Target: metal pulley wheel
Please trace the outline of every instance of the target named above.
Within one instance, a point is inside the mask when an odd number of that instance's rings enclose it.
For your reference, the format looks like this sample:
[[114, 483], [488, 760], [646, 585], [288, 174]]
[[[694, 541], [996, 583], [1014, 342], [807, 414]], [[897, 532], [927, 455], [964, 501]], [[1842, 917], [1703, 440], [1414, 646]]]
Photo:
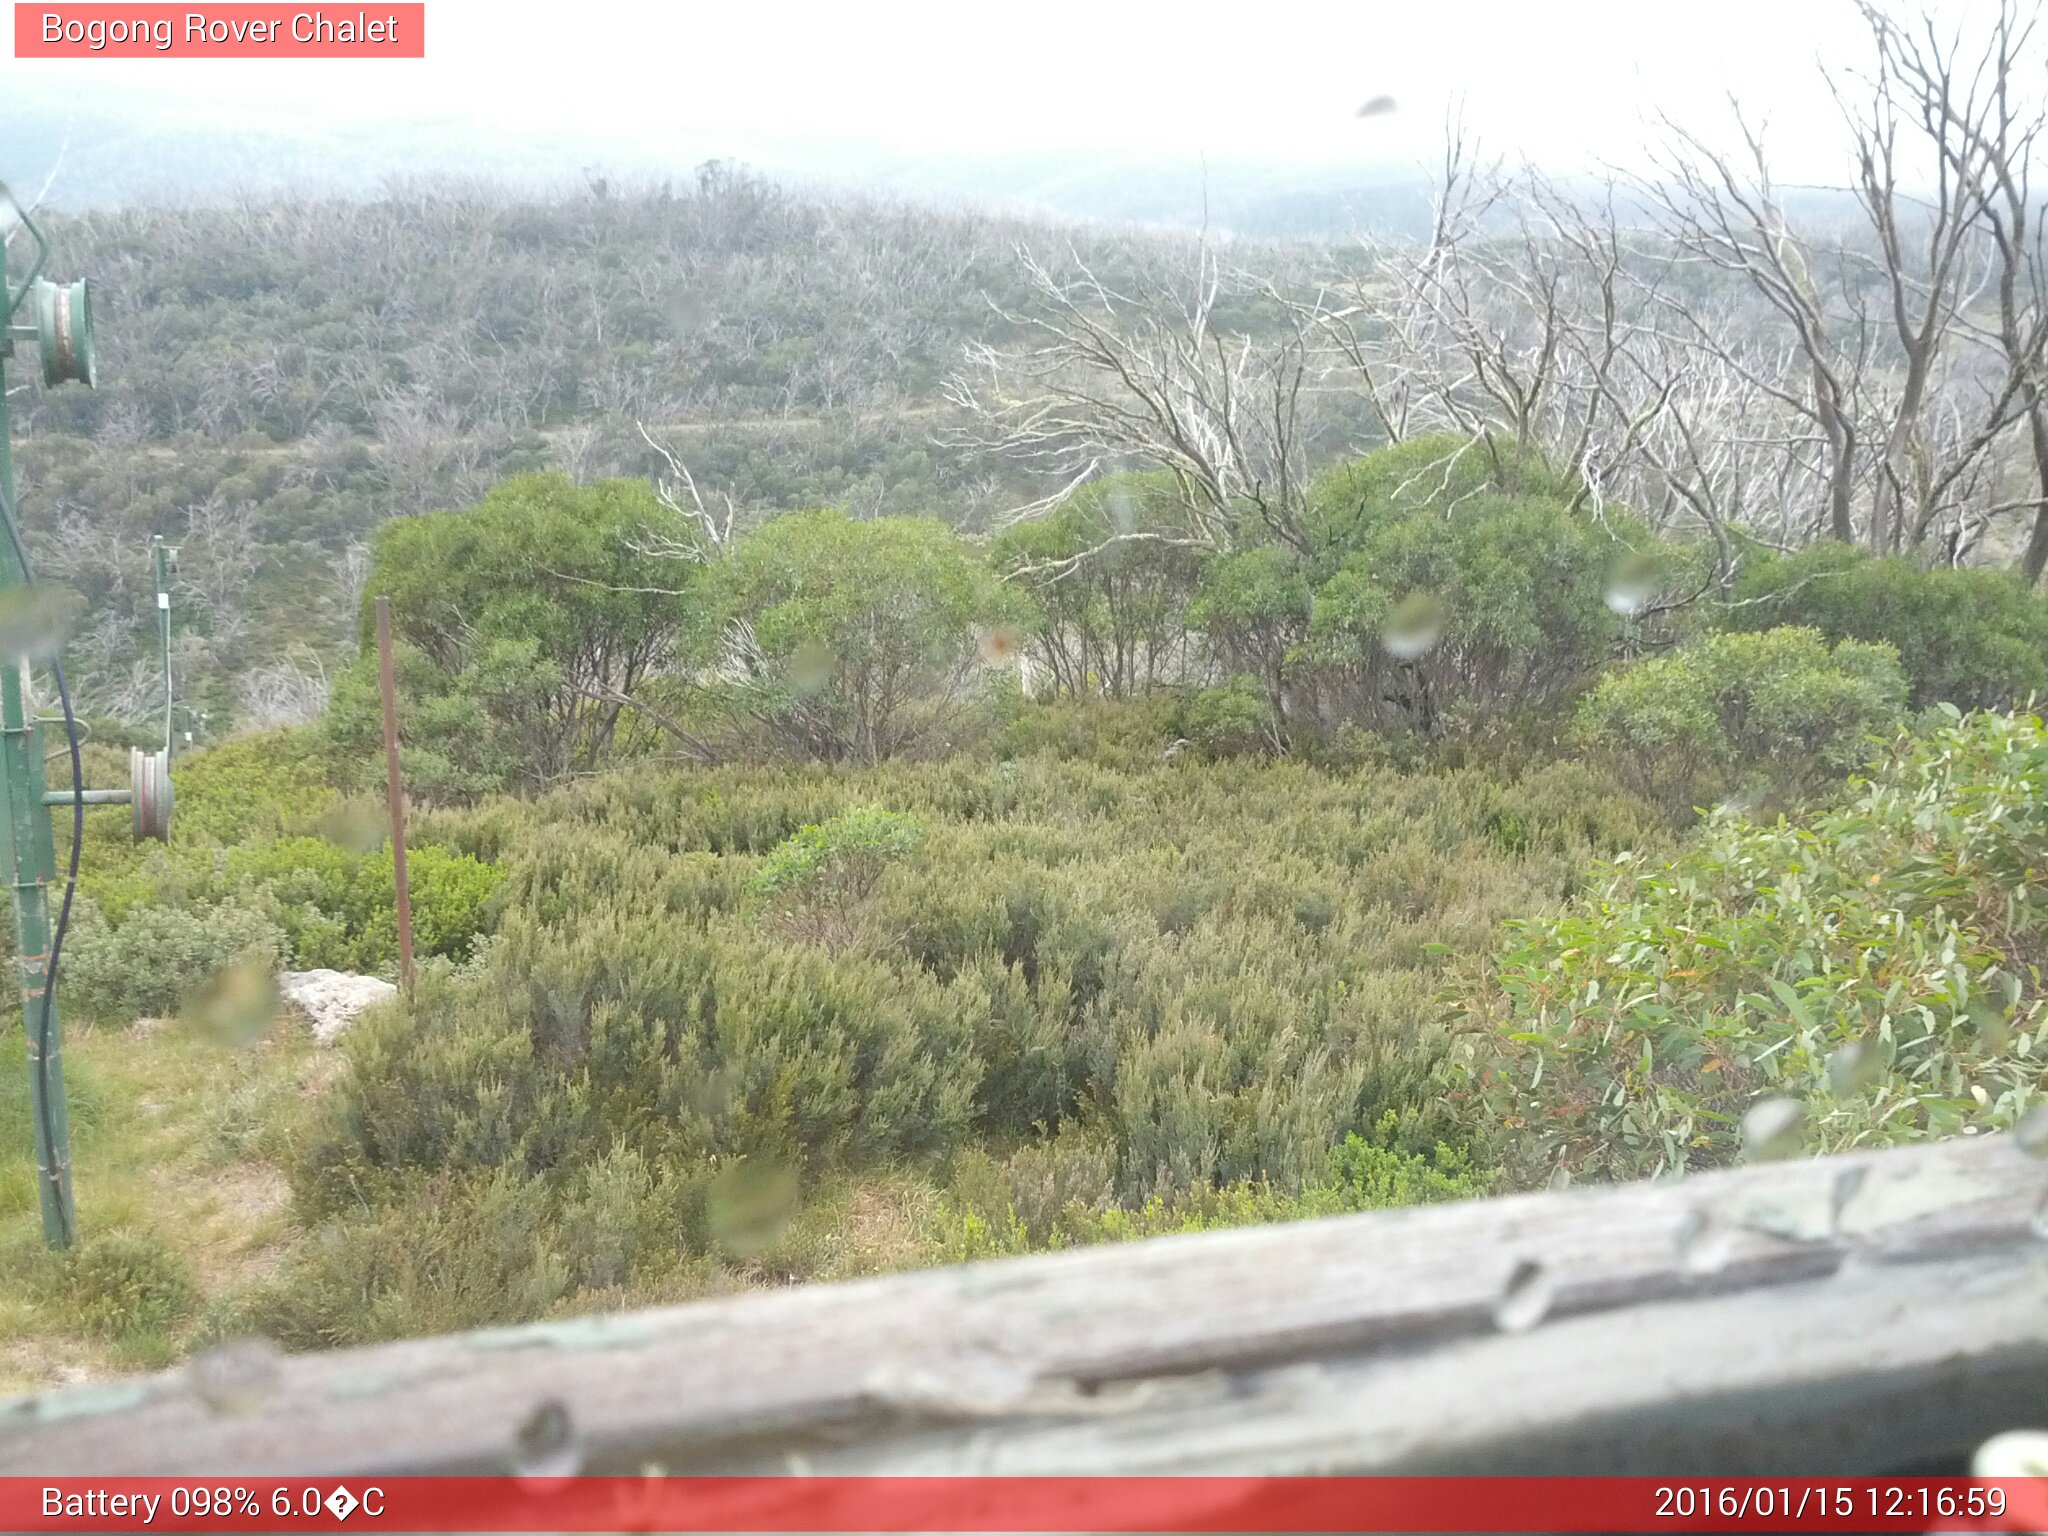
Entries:
[[168, 842], [174, 798], [166, 753], [161, 751], [145, 752], [138, 748], [131, 748], [131, 771], [133, 834], [137, 842], [147, 838]]
[[97, 383], [88, 282], [82, 280], [64, 285], [39, 278], [34, 289], [38, 337], [45, 382], [53, 386], [69, 381], [81, 382], [90, 388]]

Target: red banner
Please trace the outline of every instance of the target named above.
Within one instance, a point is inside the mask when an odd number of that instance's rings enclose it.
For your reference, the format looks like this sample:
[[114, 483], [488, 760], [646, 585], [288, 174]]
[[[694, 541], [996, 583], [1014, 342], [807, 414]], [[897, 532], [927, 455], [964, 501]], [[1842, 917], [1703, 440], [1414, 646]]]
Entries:
[[416, 1532], [663, 1531], [672, 1532], [1250, 1532], [2047, 1531], [2048, 1478], [1972, 1479], [1021, 1477], [650, 1477], [269, 1479], [127, 1478], [0, 1478], [0, 1528], [12, 1532], [276, 1532], [377, 1530]]
[[14, 5], [14, 50], [16, 58], [423, 58], [425, 54], [425, 3], [375, 3], [371, 8], [307, 7], [262, 3], [225, 3], [184, 6], [161, 4], [22, 3]]

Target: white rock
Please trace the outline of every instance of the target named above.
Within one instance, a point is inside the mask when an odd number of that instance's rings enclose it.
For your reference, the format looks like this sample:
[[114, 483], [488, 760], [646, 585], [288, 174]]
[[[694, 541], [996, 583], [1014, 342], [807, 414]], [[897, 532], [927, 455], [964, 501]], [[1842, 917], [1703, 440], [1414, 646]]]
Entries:
[[322, 1044], [330, 1044], [366, 1010], [395, 996], [398, 988], [379, 978], [325, 969], [281, 973], [279, 981], [283, 997], [309, 1016], [315, 1038]]

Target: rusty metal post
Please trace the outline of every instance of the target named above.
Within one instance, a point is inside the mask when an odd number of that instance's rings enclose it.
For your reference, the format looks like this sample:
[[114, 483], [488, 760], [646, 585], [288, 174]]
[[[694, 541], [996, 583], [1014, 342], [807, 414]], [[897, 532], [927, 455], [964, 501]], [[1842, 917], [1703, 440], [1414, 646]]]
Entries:
[[388, 596], [378, 596], [375, 602], [385, 750], [387, 761], [387, 797], [393, 857], [401, 987], [409, 1001], [412, 995], [414, 978], [414, 951], [404, 828], [404, 798], [398, 745], [393, 647]]

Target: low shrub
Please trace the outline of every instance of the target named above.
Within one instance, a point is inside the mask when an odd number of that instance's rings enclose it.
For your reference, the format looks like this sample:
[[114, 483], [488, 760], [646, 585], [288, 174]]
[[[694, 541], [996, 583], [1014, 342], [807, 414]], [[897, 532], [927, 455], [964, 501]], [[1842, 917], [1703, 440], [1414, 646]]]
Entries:
[[232, 968], [247, 966], [275, 970], [285, 947], [284, 935], [266, 913], [232, 900], [200, 910], [146, 906], [136, 908], [117, 928], [105, 921], [88, 899], [78, 900], [62, 957], [60, 984], [66, 1002], [96, 1020], [125, 1024], [138, 1018], [168, 1016], [179, 1012], [207, 983]]
[[1781, 628], [1762, 632], [1715, 634], [1678, 650], [1611, 670], [1579, 706], [1572, 733], [1580, 748], [1608, 763], [1625, 781], [1678, 816], [1733, 795], [1762, 807], [1786, 804], [1845, 776], [1868, 758], [1875, 738], [1891, 735], [1905, 722], [1906, 689], [1897, 653], [1889, 646], [1844, 639], [1832, 645], [1815, 629]]
[[1354, 1131], [1323, 1155], [1299, 1190], [1290, 1192], [1261, 1179], [1154, 1194], [1136, 1205], [1120, 1203], [1106, 1179], [1113, 1154], [1110, 1142], [1072, 1126], [1050, 1141], [1029, 1145], [1001, 1161], [980, 1150], [963, 1156], [933, 1217], [932, 1243], [945, 1258], [955, 1262], [1023, 1252], [1477, 1197], [1489, 1192], [1494, 1179], [1462, 1149], [1441, 1145], [1422, 1153], [1397, 1150], [1399, 1132], [1391, 1114], [1364, 1135]]
[[[1483, 952], [1506, 916], [1545, 908], [1573, 890], [1594, 857], [1659, 840], [1659, 819], [1586, 767], [1337, 772], [1292, 760], [1223, 760], [1196, 772], [1154, 760], [1126, 771], [1047, 755], [1019, 759], [617, 775], [576, 784], [517, 808], [441, 813], [434, 834], [457, 842], [474, 816], [504, 870], [497, 937], [466, 970], [424, 969], [414, 1004], [363, 1021], [344, 1040], [347, 1069], [307, 1133], [293, 1178], [298, 1212], [310, 1227], [344, 1222], [394, 1254], [410, 1224], [451, 1245], [481, 1216], [419, 1207], [532, 1200], [566, 1280], [485, 1238], [476, 1294], [527, 1296], [528, 1315], [646, 1288], [662, 1273], [801, 1262], [719, 1236], [706, 1204], [734, 1165], [788, 1169], [804, 1226], [818, 1190], [930, 1177], [985, 1155], [1004, 1169], [990, 1224], [1016, 1207], [1028, 1243], [1090, 1241], [1191, 1223], [1269, 1218], [1478, 1189], [1488, 1176], [1467, 1151], [1468, 1109], [1446, 1095], [1441, 997], [1458, 955]], [[824, 882], [888, 943], [796, 944], [762, 913]], [[306, 1293], [353, 1295], [366, 1281], [355, 1254], [308, 1248]], [[368, 1318], [358, 1304], [350, 1328], [398, 1329], [398, 1312]], [[542, 1186], [515, 1199], [499, 1176]]]
[[423, 1181], [406, 1200], [377, 1210], [329, 1218], [300, 1241], [275, 1279], [241, 1301], [233, 1321], [235, 1330], [273, 1339], [288, 1349], [317, 1349], [417, 1335], [445, 1333], [533, 1319], [570, 1291], [576, 1281], [570, 1261], [557, 1247], [553, 1231], [555, 1204], [544, 1182], [504, 1171], [478, 1179]]
[[86, 1236], [72, 1253], [50, 1257], [45, 1270], [45, 1299], [61, 1308], [68, 1326], [92, 1336], [110, 1340], [168, 1332], [185, 1321], [194, 1308], [198, 1295], [190, 1270], [170, 1249], [139, 1234], [117, 1230]]
[[1277, 725], [1270, 705], [1252, 679], [1240, 676], [1224, 686], [1201, 689], [1188, 698], [1178, 712], [1178, 722], [1187, 740], [1208, 757], [1250, 756], [1274, 751], [1277, 740]]
[[1902, 557], [1876, 558], [1851, 545], [1829, 541], [1789, 554], [1753, 549], [1746, 554], [1731, 604], [1717, 613], [1717, 624], [1730, 630], [1755, 630], [1790, 624], [1814, 628], [1831, 640], [1851, 639], [1892, 645], [1901, 659], [1914, 709], [1946, 702], [1961, 708], [2011, 708], [2048, 694], [2048, 598], [2008, 571], [1988, 568], [1926, 569]]
[[1728, 1162], [1740, 1153], [1742, 1115], [1765, 1097], [1799, 1105], [1806, 1145], [1817, 1153], [2008, 1127], [2048, 1090], [2048, 1014], [2039, 985], [2048, 942], [2039, 871], [2048, 865], [2048, 734], [2037, 716], [1947, 712], [1938, 729], [1900, 746], [1843, 805], [1797, 823], [1715, 815], [1675, 858], [1617, 860], [1599, 890], [1560, 916], [1525, 920], [1469, 1010], [1473, 1075], [1518, 1176], [1533, 1181], [1560, 1167], [1575, 1175], [1623, 1178]]
[[[237, 898], [268, 913], [286, 937], [287, 952], [295, 965], [367, 972], [389, 968], [397, 959], [394, 862], [389, 846], [364, 853], [318, 838], [294, 838], [231, 851], [221, 866], [220, 884]], [[431, 844], [408, 849], [408, 873], [416, 949], [419, 954], [461, 959], [488, 928], [488, 913], [500, 879], [496, 869], [475, 859]]]
[[[208, 914], [233, 907], [260, 914], [278, 931], [278, 959], [299, 968], [321, 967], [368, 972], [390, 969], [397, 957], [394, 866], [389, 846], [364, 850], [320, 837], [300, 836], [250, 842], [222, 849], [177, 847], [156, 851], [120, 877], [95, 882], [97, 913], [119, 932], [144, 917], [161, 927], [166, 912], [202, 925], [214, 921]], [[416, 946], [419, 954], [461, 959], [489, 928], [500, 876], [496, 868], [471, 856], [429, 843], [409, 849], [408, 865]]]

